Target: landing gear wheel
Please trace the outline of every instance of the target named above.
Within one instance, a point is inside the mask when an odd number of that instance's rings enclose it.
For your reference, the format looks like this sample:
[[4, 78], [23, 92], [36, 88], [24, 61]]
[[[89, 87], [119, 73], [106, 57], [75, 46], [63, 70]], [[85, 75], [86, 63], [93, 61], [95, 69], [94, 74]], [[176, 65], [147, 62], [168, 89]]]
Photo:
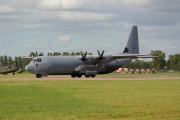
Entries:
[[37, 79], [38, 78], [42, 78], [42, 74], [36, 74]]
[[74, 78], [77, 76], [75, 74], [71, 74], [71, 77]]
[[96, 75], [91, 75], [92, 78], [96, 77], [94, 76]]
[[85, 75], [86, 79], [87, 78], [91, 77], [89, 75]]
[[78, 78], [82, 78], [80, 77], [83, 75], [79, 74], [77, 76]]

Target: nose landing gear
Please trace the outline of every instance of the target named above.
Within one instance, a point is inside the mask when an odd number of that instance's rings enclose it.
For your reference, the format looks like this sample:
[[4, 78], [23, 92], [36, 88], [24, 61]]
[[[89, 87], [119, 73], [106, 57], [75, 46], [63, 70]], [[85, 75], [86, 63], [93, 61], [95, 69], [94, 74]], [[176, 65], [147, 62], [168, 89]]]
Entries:
[[42, 74], [36, 74], [37, 79], [38, 78], [42, 78]]

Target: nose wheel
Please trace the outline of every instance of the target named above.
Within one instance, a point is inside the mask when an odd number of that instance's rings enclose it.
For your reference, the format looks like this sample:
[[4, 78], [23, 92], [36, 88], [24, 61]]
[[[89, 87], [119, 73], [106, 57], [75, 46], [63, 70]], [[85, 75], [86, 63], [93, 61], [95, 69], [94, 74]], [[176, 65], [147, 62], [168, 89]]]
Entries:
[[37, 79], [38, 78], [42, 78], [42, 74], [36, 74]]

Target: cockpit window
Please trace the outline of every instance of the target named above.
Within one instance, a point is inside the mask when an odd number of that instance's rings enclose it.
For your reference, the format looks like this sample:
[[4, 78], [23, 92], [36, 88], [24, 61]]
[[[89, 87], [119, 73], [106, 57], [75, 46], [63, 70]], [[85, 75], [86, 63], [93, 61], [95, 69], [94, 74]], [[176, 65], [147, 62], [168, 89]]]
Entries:
[[41, 58], [37, 58], [37, 62], [41, 62]]
[[33, 59], [30, 61], [35, 62], [42, 62], [41, 58], [36, 58], [38, 59]]

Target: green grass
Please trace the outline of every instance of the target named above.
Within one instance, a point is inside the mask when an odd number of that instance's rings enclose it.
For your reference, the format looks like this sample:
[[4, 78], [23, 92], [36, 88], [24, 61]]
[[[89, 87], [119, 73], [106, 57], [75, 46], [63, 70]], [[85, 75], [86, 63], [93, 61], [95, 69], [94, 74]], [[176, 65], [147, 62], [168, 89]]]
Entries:
[[173, 119], [175, 120], [180, 118], [180, 80], [154, 80], [148, 81], [144, 80], [140, 81], [117, 81], [113, 80], [105, 81], [77, 81], [69, 80], [53, 81], [49, 80], [45, 81], [7, 81], [3, 80], [5, 81], [0, 81], [0, 119], [4, 120], [7, 119], [13, 119], [17, 120], [22, 119], [44, 120], [65, 119], [128, 119]]

